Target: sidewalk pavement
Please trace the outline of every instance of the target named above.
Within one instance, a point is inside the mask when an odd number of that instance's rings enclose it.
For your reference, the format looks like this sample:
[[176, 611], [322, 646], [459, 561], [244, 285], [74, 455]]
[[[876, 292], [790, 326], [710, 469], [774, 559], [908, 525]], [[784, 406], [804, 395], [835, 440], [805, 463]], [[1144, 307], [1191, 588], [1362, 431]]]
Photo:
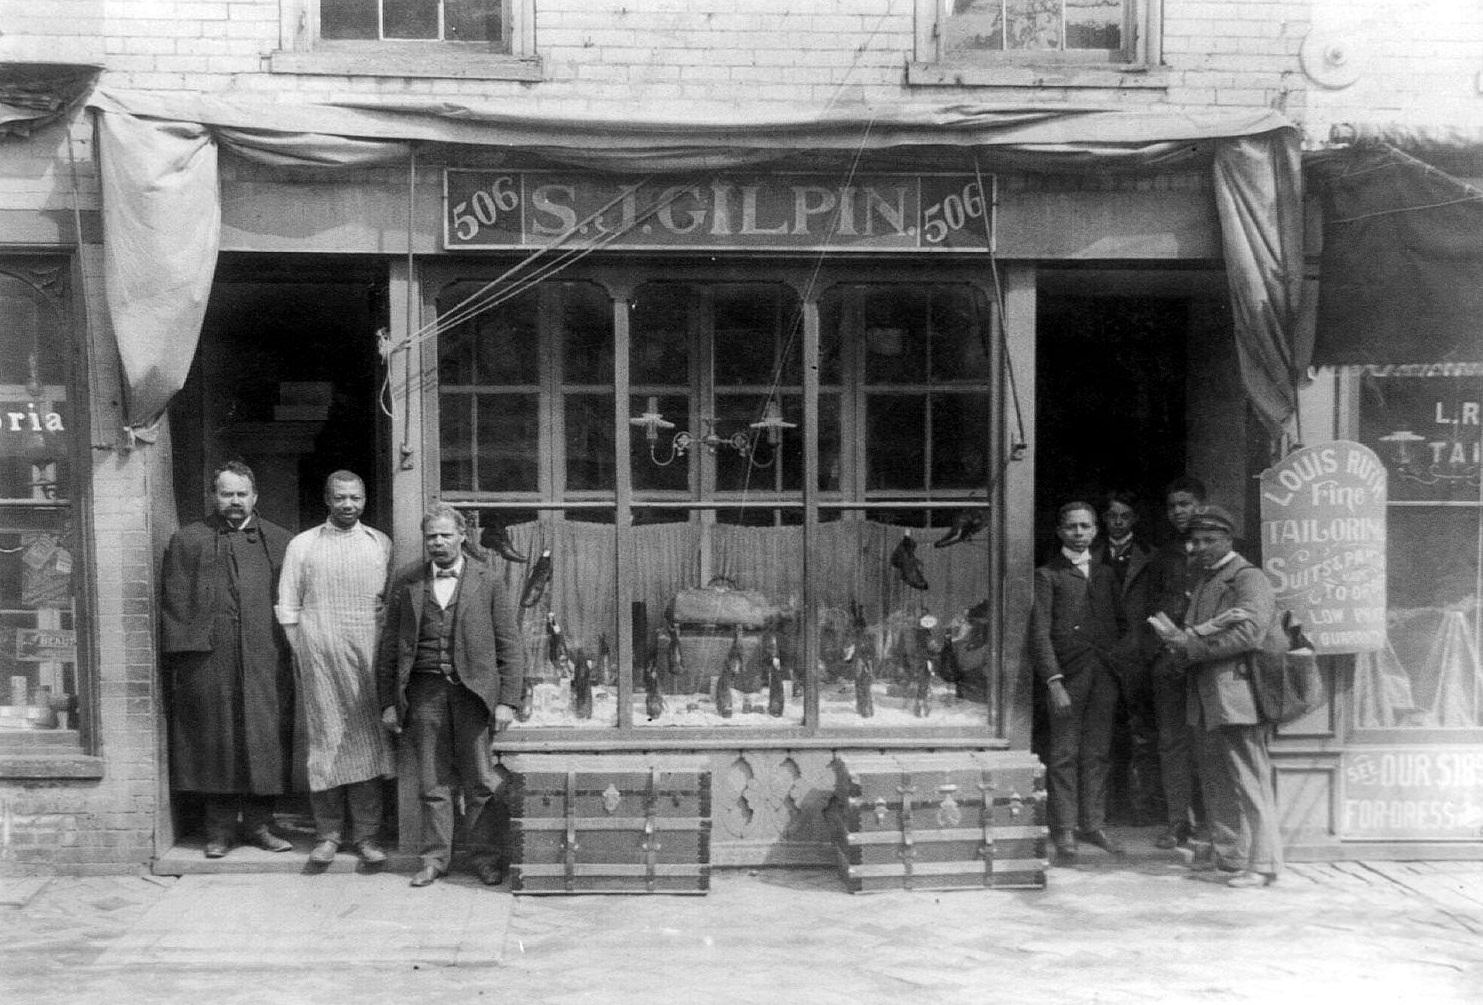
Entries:
[[569, 1002], [1101, 1002], [1478, 1002], [1483, 993], [1483, 862], [1295, 864], [1272, 889], [1239, 891], [1193, 880], [1176, 859], [1146, 849], [1123, 860], [1088, 852], [1076, 867], [1052, 869], [1046, 891], [893, 892], [851, 896], [829, 870], [719, 871], [707, 897], [519, 897], [455, 875], [425, 890], [413, 890], [399, 874], [257, 874], [0, 880], [0, 998], [7, 1002], [399, 1003], [423, 1000]]

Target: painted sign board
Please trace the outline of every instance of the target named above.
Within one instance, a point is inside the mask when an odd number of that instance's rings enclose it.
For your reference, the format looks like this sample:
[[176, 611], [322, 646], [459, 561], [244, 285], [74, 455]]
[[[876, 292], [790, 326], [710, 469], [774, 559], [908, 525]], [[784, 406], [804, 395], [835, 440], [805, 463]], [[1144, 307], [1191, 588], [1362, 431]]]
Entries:
[[1375, 449], [1389, 468], [1391, 502], [1475, 502], [1479, 499], [1480, 475], [1483, 471], [1483, 363], [1448, 363], [1427, 365], [1372, 365], [1362, 368], [1363, 391], [1360, 397], [1360, 440]]
[[1341, 755], [1343, 791], [1338, 830], [1344, 839], [1410, 839], [1478, 841], [1483, 838], [1483, 749], [1476, 745], [1350, 749]]
[[1278, 611], [1289, 610], [1304, 627], [1319, 654], [1371, 652], [1383, 647], [1386, 637], [1386, 518], [1387, 476], [1384, 464], [1369, 447], [1350, 441], [1335, 441], [1296, 450], [1261, 475], [1261, 551], [1264, 569], [1274, 581]]
[[73, 630], [19, 628], [16, 632], [16, 659], [20, 661], [37, 662], [76, 662], [76, 636]]
[[955, 174], [737, 174], [688, 179], [594, 175], [573, 172], [448, 169], [444, 172], [444, 245], [448, 250], [557, 249], [573, 253], [600, 249], [770, 250], [926, 251], [987, 252], [991, 207], [976, 176]]

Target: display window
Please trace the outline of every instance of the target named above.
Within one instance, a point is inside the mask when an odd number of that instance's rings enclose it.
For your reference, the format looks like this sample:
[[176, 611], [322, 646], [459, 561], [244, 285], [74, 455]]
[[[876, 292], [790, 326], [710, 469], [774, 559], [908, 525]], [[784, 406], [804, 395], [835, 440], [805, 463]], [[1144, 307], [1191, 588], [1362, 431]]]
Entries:
[[435, 430], [440, 462], [437, 492], [469, 514], [489, 559], [517, 598], [532, 681], [518, 722], [521, 729], [736, 730], [778, 731], [998, 728], [997, 662], [990, 650], [991, 573], [989, 495], [995, 487], [993, 309], [983, 289], [969, 281], [803, 282], [766, 276], [718, 279], [625, 273], [623, 283], [610, 277], [549, 281], [502, 292], [473, 280], [446, 282], [431, 294], [439, 319]]
[[62, 305], [64, 269], [0, 263], [0, 472], [0, 664], [5, 690], [0, 696], [0, 733], [12, 742], [43, 731], [50, 740], [77, 742], [80, 695], [78, 640], [82, 547], [76, 515], [77, 487], [72, 458], [77, 431], [69, 334]]
[[1480, 661], [1480, 599], [1483, 595], [1483, 490], [1480, 486], [1480, 452], [1483, 448], [1483, 365], [1459, 363], [1435, 366], [1364, 366], [1359, 376], [1360, 438], [1384, 460], [1388, 469], [1388, 643], [1380, 652], [1357, 656], [1354, 726], [1361, 730], [1455, 730], [1483, 728], [1483, 665]]

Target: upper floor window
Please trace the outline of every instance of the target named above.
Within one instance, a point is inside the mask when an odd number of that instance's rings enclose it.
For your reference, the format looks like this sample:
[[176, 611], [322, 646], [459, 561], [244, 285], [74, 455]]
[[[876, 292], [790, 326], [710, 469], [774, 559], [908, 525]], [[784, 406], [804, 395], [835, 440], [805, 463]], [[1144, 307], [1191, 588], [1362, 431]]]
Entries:
[[270, 57], [273, 72], [367, 76], [430, 77], [541, 80], [541, 66], [535, 57], [534, 0], [281, 0], [281, 49]]
[[426, 41], [492, 43], [496, 51], [508, 51], [508, 0], [319, 0], [319, 37], [325, 41], [352, 40], [419, 40]]
[[1159, 0], [918, 0], [916, 60], [909, 68], [909, 84], [1027, 86], [1163, 86], [1163, 77], [1146, 72], [1158, 63]]

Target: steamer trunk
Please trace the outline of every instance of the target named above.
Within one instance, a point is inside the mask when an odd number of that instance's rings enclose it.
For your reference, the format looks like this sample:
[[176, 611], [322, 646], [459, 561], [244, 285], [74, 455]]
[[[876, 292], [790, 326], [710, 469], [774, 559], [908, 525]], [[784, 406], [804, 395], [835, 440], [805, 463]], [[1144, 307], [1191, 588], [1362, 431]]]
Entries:
[[510, 773], [510, 850], [513, 891], [525, 894], [633, 893], [705, 893], [709, 888], [711, 808], [709, 763], [707, 758], [687, 755], [514, 755], [501, 760]]
[[1039, 760], [1026, 753], [965, 751], [933, 753], [842, 754], [836, 761], [837, 789], [829, 811], [842, 876], [853, 893], [892, 889], [1037, 888], [1045, 886], [1046, 844], [1044, 773]]

